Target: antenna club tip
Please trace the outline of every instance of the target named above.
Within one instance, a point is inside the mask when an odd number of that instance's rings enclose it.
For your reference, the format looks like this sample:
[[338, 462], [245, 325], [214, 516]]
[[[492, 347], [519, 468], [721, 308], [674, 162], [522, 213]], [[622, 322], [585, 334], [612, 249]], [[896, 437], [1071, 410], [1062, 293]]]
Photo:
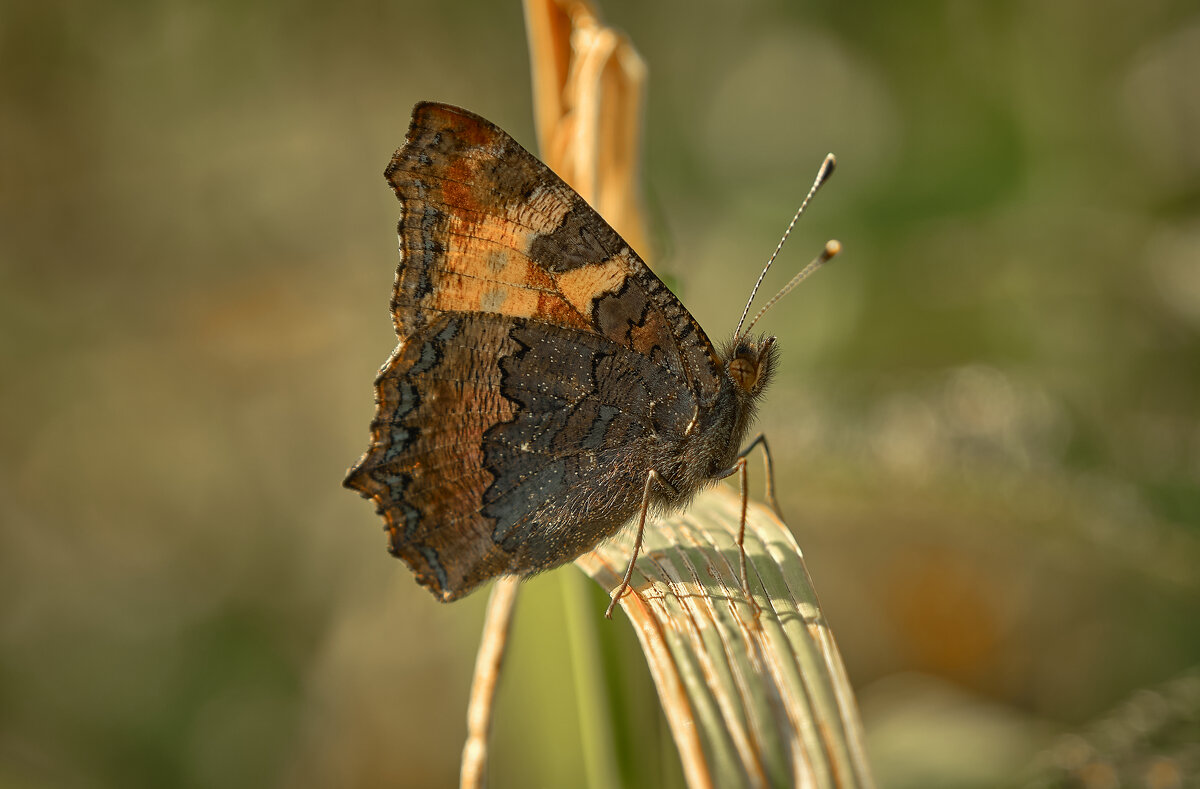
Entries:
[[836, 240], [829, 240], [826, 243], [821, 256], [823, 260], [826, 262], [842, 252], [842, 244]]
[[819, 188], [829, 177], [833, 172], [836, 166], [836, 157], [830, 152], [825, 158], [819, 170], [813, 189]]

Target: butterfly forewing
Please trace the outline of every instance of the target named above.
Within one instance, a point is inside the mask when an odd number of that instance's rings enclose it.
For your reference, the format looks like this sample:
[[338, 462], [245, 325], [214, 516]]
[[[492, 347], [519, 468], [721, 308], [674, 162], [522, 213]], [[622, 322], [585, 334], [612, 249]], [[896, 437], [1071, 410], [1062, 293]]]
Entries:
[[[599, 333], [641, 353], [654, 354], [691, 382], [703, 399], [712, 396], [719, 363], [712, 345], [694, 319], [611, 227], [572, 189], [498, 127], [477, 115], [443, 104], [422, 103], [416, 106], [407, 142], [394, 156], [385, 174], [403, 205], [400, 224], [401, 260], [392, 301], [397, 333], [403, 339], [442, 311], [483, 312], [533, 319], [550, 324]], [[701, 369], [707, 374], [701, 382], [693, 371]]]

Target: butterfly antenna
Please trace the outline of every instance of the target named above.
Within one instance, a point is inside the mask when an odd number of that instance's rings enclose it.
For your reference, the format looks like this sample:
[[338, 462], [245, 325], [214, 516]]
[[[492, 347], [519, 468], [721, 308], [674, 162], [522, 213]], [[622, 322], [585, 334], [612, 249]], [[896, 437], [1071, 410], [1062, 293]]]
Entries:
[[746, 328], [747, 336], [758, 321], [771, 307], [811, 274], [841, 252], [842, 247], [839, 241], [831, 240], [826, 243], [820, 255], [814, 259], [798, 273], [774, 296], [760, 310]]
[[[818, 172], [813, 184], [787, 228], [775, 250], [768, 260], [757, 281], [746, 304], [734, 335], [735, 340], [743, 335], [741, 330], [758, 290], [768, 271], [790, 234], [793, 228], [811, 200], [819, 189], [832, 173], [836, 165], [836, 158], [831, 152], [826, 157]], [[773, 303], [802, 279], [819, 265], [810, 264], [779, 294], [770, 302]], [[757, 316], [751, 325], [757, 321]], [[829, 243], [825, 248], [829, 250]], [[822, 263], [829, 259], [825, 258]], [[761, 317], [761, 310], [758, 317]], [[837, 254], [836, 249], [833, 254]], [[840, 245], [836, 246], [840, 249]]]

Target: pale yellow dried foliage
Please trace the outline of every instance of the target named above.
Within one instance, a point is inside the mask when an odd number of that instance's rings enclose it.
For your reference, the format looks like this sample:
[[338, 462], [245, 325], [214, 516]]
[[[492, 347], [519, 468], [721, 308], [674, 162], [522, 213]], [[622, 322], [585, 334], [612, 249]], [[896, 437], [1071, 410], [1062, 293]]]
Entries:
[[[750, 585], [758, 611], [746, 599], [739, 576], [737, 537], [741, 515], [741, 498], [724, 485], [700, 495], [685, 512], [648, 523], [642, 555], [636, 563], [632, 590], [619, 605], [634, 624], [691, 787], [773, 786], [872, 787], [857, 707], [836, 643], [821, 610], [800, 550], [788, 528], [765, 505], [749, 503], [745, 541]], [[607, 590], [617, 585], [632, 547], [632, 534], [623, 534], [575, 562]]]

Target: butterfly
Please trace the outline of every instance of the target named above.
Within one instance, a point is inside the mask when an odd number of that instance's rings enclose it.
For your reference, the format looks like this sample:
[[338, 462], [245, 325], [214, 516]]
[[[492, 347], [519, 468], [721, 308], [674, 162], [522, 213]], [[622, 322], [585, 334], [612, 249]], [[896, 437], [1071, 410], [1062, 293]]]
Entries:
[[[400, 258], [390, 306], [399, 343], [375, 379], [376, 409], [368, 450], [349, 471], [343, 484], [375, 502], [389, 536], [389, 551], [409, 565], [419, 583], [444, 602], [459, 599], [500, 574], [532, 575], [575, 559], [638, 518], [637, 537], [628, 569], [607, 610], [627, 591], [648, 513], [682, 508], [699, 490], [741, 470], [753, 446], [768, 447], [762, 435], [740, 450], [777, 362], [776, 339], [738, 331], [726, 345], [716, 348], [690, 313], [620, 236], [570, 187], [496, 125], [466, 110], [427, 101], [416, 105], [407, 137], [384, 172], [402, 205], [398, 229]], [[786, 287], [838, 252], [832, 241], [820, 257]], [[834, 167], [831, 155], [808, 198]]]

